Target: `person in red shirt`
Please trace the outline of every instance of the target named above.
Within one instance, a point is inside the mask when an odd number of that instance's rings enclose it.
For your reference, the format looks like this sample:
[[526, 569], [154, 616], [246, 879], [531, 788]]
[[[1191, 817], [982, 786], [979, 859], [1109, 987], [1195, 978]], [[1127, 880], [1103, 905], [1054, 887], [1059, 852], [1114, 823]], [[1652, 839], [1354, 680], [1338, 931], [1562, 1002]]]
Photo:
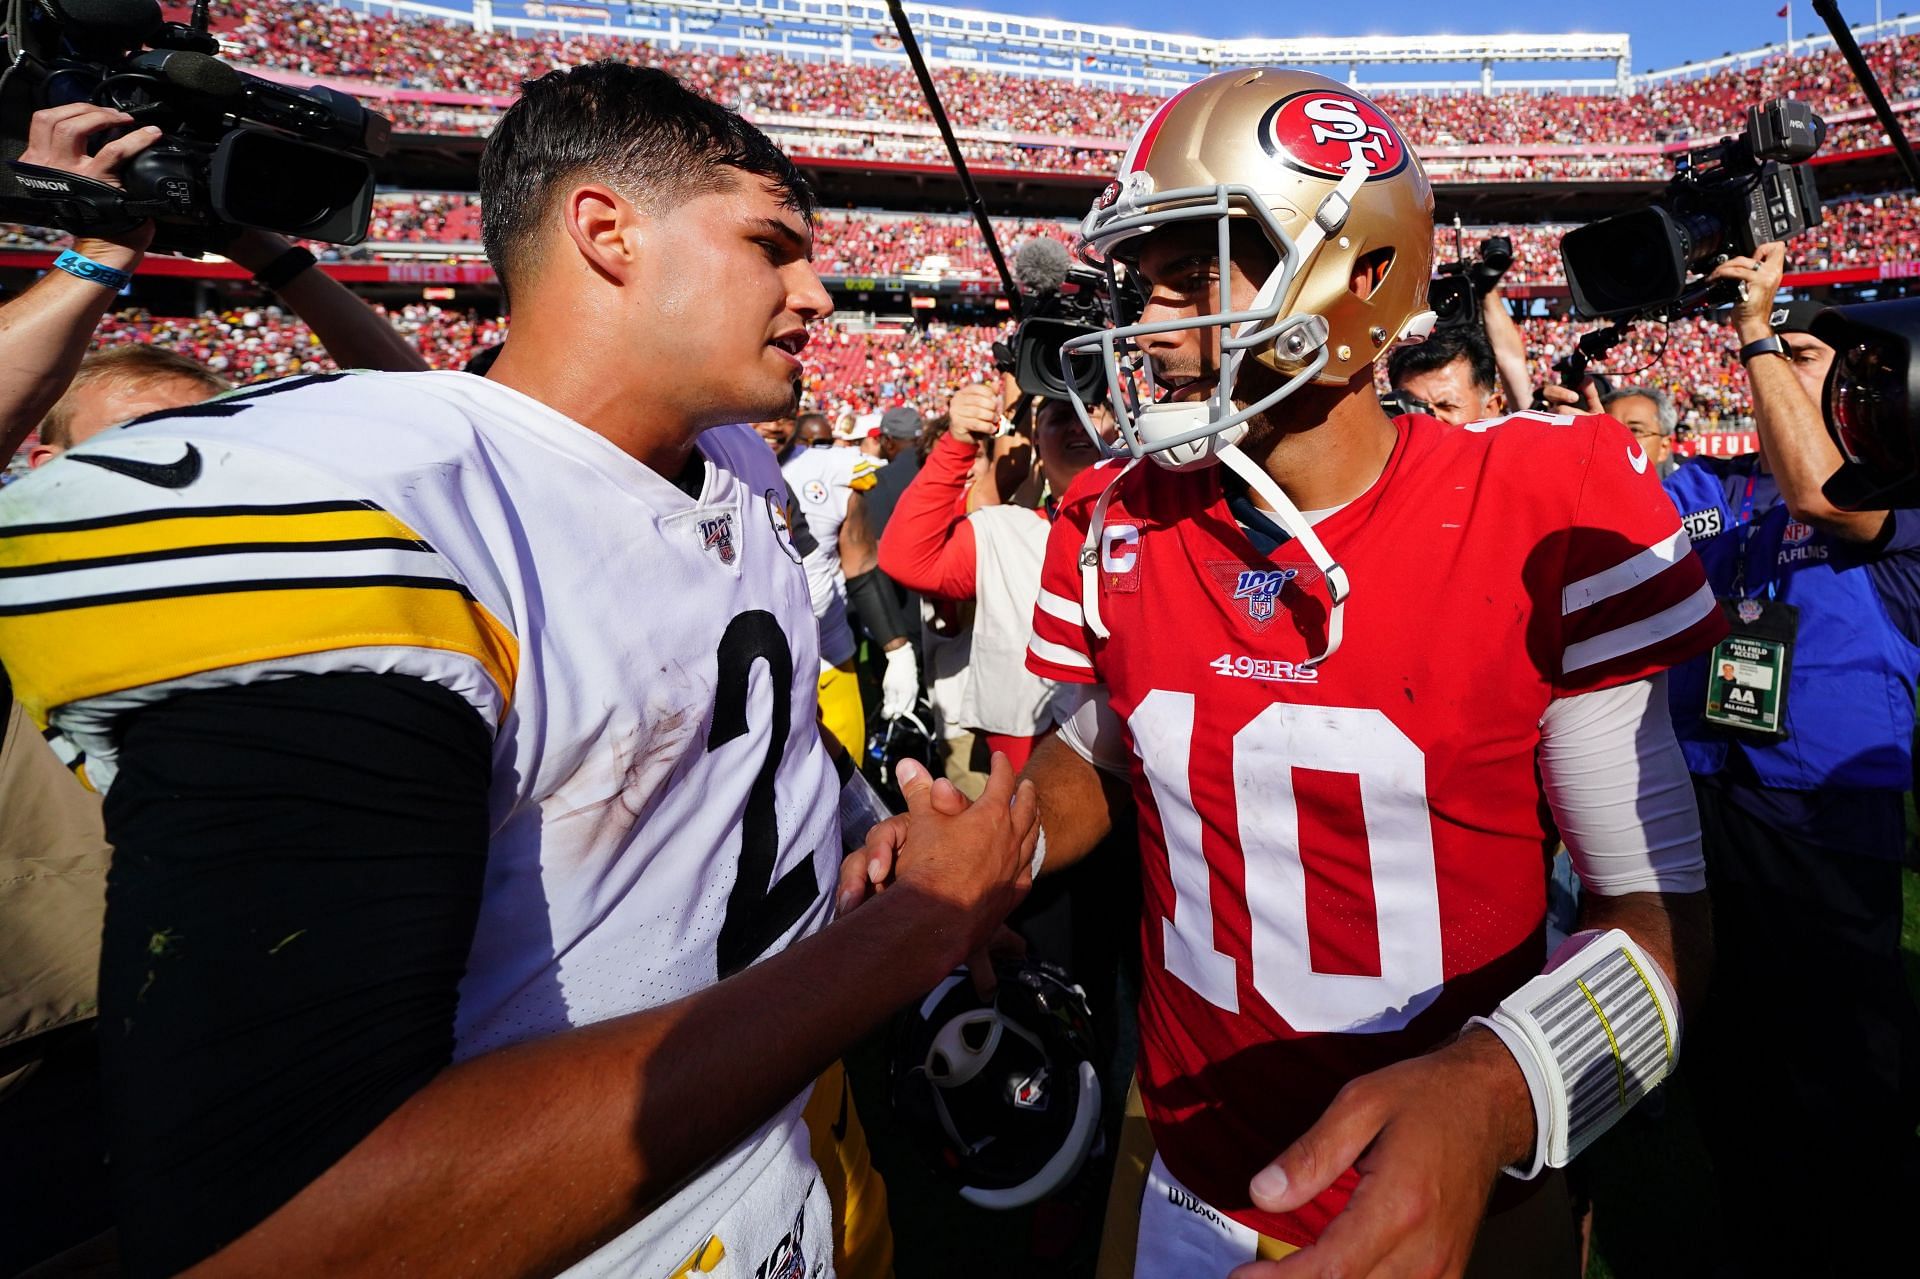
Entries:
[[[1064, 706], [1056, 682], [1028, 673], [1025, 661], [1031, 614], [1040, 592], [1040, 572], [1054, 500], [1039, 509], [1011, 504], [986, 505], [969, 513], [966, 508], [981, 443], [995, 438], [1001, 431], [1000, 397], [992, 387], [975, 383], [955, 393], [948, 412], [948, 426], [901, 497], [879, 543], [879, 568], [903, 587], [949, 603], [976, 602], [967, 677], [961, 695], [961, 727], [984, 735], [991, 749], [1005, 753], [1016, 766], [1025, 764], [1035, 742], [1055, 721]], [[1045, 400], [1034, 414], [1033, 447], [1048, 491], [1058, 496], [1103, 455], [1067, 401]]]
[[[1154, 1148], [1143, 1196], [1109, 1215], [1136, 1276], [1568, 1275], [1578, 1269], [1571, 1215], [1558, 1171], [1674, 1066], [1682, 1005], [1704, 977], [1707, 919], [1698, 820], [1666, 709], [1663, 670], [1718, 641], [1726, 627], [1675, 513], [1629, 432], [1608, 417], [1524, 413], [1459, 429], [1425, 416], [1387, 418], [1374, 393], [1371, 367], [1394, 342], [1430, 329], [1431, 191], [1394, 122], [1351, 89], [1310, 73], [1264, 70], [1216, 74], [1175, 96], [1147, 123], [1083, 227], [1083, 257], [1138, 284], [1145, 310], [1063, 349], [1102, 359], [1126, 453], [1081, 475], [1051, 529], [1028, 659], [1033, 673], [1087, 687], [1087, 699], [1023, 770], [1040, 795], [1045, 873], [1075, 864], [1131, 806], [1139, 816], [1143, 893], [1139, 1089]], [[1549, 960], [1544, 929], [1549, 856], [1564, 838], [1586, 889], [1581, 932]], [[898, 821], [842, 877], [884, 883]]]

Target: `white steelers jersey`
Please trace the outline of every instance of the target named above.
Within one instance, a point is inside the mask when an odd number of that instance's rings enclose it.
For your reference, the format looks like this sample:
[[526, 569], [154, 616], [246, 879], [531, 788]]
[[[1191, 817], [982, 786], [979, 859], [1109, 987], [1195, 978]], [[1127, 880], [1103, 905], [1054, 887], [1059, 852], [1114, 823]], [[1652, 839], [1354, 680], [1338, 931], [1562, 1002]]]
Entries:
[[[807, 580], [787, 534], [784, 481], [763, 442], [746, 427], [717, 428], [700, 438], [706, 484], [696, 500], [601, 437], [520, 393], [473, 375], [448, 373], [328, 375], [289, 379], [103, 434], [0, 494], [0, 651], [19, 698], [102, 790], [114, 779], [114, 715], [172, 692], [323, 672], [400, 672], [439, 683], [467, 700], [494, 731], [490, 850], [480, 917], [459, 995], [457, 1058], [670, 1002], [824, 925], [840, 858], [836, 776], [816, 729], [817, 639]], [[809, 1260], [832, 1255], [798, 1099], [636, 1226], [579, 1265], [578, 1274], [667, 1275], [718, 1237], [735, 1275], [803, 1235]]]
[[850, 447], [803, 447], [795, 450], [781, 465], [818, 547], [803, 560], [820, 622], [822, 658], [829, 665], [839, 665], [853, 657], [856, 644], [847, 618], [847, 606], [838, 539], [853, 493], [871, 489], [884, 462]]

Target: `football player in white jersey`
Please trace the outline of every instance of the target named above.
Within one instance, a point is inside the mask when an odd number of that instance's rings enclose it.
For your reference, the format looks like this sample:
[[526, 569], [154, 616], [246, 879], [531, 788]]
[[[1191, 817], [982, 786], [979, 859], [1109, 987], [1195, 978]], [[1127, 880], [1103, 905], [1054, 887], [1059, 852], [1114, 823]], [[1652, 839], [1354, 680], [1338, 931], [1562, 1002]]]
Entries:
[[866, 718], [855, 669], [856, 642], [847, 614], [851, 605], [868, 636], [885, 651], [881, 717], [891, 719], [910, 710], [919, 690], [919, 669], [907, 631], [892, 602], [892, 593], [878, 572], [877, 544], [865, 518], [863, 494], [872, 488], [885, 462], [857, 450], [826, 447], [797, 447], [779, 455], [781, 469], [818, 546], [803, 558], [821, 627], [820, 701], [823, 724], [857, 762], [863, 762]]
[[902, 775], [917, 821], [894, 889], [832, 925], [841, 842], [837, 780], [815, 723], [815, 626], [773, 459], [742, 423], [787, 412], [808, 322], [831, 309], [810, 264], [811, 196], [793, 165], [755, 128], [657, 71], [599, 62], [534, 80], [492, 134], [481, 167], [486, 246], [513, 303], [514, 336], [485, 378], [454, 372], [300, 377], [145, 419], [77, 447], [0, 495], [0, 653], [22, 702], [105, 797], [113, 859], [101, 973], [101, 1050], [122, 1256], [129, 1274], [829, 1274], [832, 1219], [800, 1116], [809, 1085], [844, 1049], [976, 949], [1025, 889], [1036, 830], [1033, 801], [1002, 762], [982, 803], [939, 817], [924, 771]]

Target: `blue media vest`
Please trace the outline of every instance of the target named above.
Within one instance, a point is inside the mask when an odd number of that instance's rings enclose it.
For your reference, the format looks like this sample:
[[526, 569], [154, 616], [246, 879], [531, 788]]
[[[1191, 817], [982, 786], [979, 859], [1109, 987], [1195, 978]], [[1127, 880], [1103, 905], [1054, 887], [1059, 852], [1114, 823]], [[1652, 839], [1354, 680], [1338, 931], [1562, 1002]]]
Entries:
[[[1832, 788], [1905, 790], [1912, 784], [1911, 741], [1915, 720], [1914, 689], [1920, 673], [1920, 651], [1891, 620], [1867, 567], [1873, 557], [1869, 548], [1837, 539], [1792, 519], [1769, 476], [1758, 477], [1747, 535], [1744, 594], [1775, 598], [1799, 609], [1787, 698], [1786, 740], [1776, 743], [1741, 739], [1703, 723], [1708, 657], [1702, 656], [1672, 670], [1668, 681], [1673, 722], [1691, 770], [1698, 775], [1719, 773], [1733, 748], [1742, 751], [1762, 786], [1803, 790]], [[1692, 458], [1664, 482], [1718, 597], [1733, 593], [1743, 500], [1758, 466], [1757, 454], [1734, 459]]]

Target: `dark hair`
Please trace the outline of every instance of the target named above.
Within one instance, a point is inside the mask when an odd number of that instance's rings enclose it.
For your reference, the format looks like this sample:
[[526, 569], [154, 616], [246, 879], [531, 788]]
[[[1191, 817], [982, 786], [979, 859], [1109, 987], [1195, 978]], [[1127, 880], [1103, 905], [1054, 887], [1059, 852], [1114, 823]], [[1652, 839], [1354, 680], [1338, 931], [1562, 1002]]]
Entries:
[[812, 189], [791, 160], [758, 129], [735, 112], [693, 92], [665, 71], [606, 60], [548, 73], [523, 84], [521, 97], [505, 112], [487, 142], [478, 170], [484, 247], [505, 291], [535, 260], [538, 231], [559, 193], [584, 176], [603, 179], [630, 199], [656, 210], [725, 187], [733, 170], [764, 177], [783, 194], [785, 204], [811, 221], [815, 203]]
[[1404, 344], [1395, 348], [1388, 358], [1388, 382], [1397, 389], [1404, 377], [1437, 371], [1460, 359], [1467, 360], [1472, 383], [1482, 391], [1492, 391], [1497, 385], [1496, 365], [1489, 340], [1477, 327], [1449, 326], [1436, 329], [1424, 342]]

